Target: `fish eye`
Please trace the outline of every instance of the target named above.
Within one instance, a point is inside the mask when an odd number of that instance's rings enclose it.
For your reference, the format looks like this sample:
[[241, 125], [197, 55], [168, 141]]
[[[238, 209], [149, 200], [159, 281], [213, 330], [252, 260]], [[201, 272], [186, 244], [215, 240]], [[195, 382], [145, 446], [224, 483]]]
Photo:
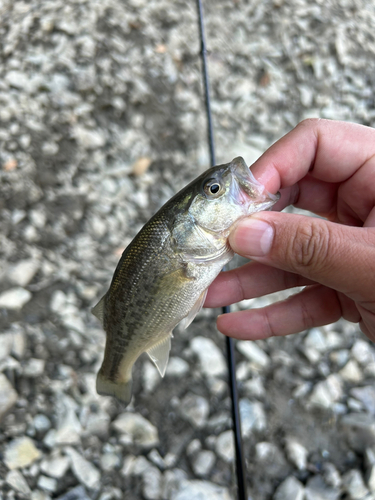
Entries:
[[204, 185], [204, 190], [207, 195], [216, 197], [222, 194], [222, 187], [220, 183], [213, 179], [209, 179]]

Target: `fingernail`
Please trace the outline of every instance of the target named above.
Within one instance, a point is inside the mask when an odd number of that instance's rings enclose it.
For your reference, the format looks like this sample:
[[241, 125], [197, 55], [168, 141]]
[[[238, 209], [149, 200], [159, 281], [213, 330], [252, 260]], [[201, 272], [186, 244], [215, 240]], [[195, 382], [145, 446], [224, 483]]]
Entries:
[[255, 219], [248, 218], [238, 223], [238, 224], [230, 235], [229, 242], [234, 251], [239, 254], [251, 257], [259, 257], [267, 255], [271, 248], [274, 235], [273, 227], [264, 221]]

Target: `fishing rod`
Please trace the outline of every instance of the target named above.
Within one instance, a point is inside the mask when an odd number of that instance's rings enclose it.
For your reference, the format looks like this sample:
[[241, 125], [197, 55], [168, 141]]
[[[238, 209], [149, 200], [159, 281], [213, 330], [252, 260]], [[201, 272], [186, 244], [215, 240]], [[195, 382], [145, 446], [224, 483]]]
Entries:
[[[227, 358], [232, 408], [232, 414], [235, 443], [236, 465], [236, 471], [238, 491], [238, 500], [247, 500], [246, 474], [246, 470], [242, 443], [241, 426], [235, 368], [234, 344], [232, 338], [226, 336]], [[197, 6], [198, 10], [202, 65], [206, 112], [208, 133], [208, 139], [210, 154], [211, 166], [216, 164], [211, 108], [206, 44], [204, 26], [204, 15], [203, 11], [202, 0], [197, 0]], [[230, 312], [230, 306], [225, 306], [222, 310], [223, 314]]]

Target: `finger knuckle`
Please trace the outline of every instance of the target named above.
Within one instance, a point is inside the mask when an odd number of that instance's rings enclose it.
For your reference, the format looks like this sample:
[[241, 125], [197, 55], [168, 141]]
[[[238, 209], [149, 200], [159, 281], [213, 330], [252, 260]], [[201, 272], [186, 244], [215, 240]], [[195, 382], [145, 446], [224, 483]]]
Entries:
[[294, 260], [294, 263], [297, 269], [316, 269], [325, 264], [329, 250], [330, 240], [330, 236], [328, 228], [317, 220], [312, 219], [300, 222], [294, 237], [290, 242], [290, 254]]

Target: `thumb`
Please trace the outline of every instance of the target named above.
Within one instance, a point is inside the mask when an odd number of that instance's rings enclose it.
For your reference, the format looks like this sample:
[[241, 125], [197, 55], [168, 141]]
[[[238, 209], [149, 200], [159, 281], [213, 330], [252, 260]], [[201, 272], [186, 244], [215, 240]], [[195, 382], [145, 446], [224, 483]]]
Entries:
[[367, 227], [353, 227], [327, 221], [323, 219], [298, 215], [274, 212], [263, 212], [241, 220], [232, 230], [229, 239], [229, 243], [235, 252], [246, 257], [283, 270], [301, 275], [345, 294], [355, 301], [370, 301], [375, 300], [375, 288], [374, 284], [375, 268], [375, 228]]

